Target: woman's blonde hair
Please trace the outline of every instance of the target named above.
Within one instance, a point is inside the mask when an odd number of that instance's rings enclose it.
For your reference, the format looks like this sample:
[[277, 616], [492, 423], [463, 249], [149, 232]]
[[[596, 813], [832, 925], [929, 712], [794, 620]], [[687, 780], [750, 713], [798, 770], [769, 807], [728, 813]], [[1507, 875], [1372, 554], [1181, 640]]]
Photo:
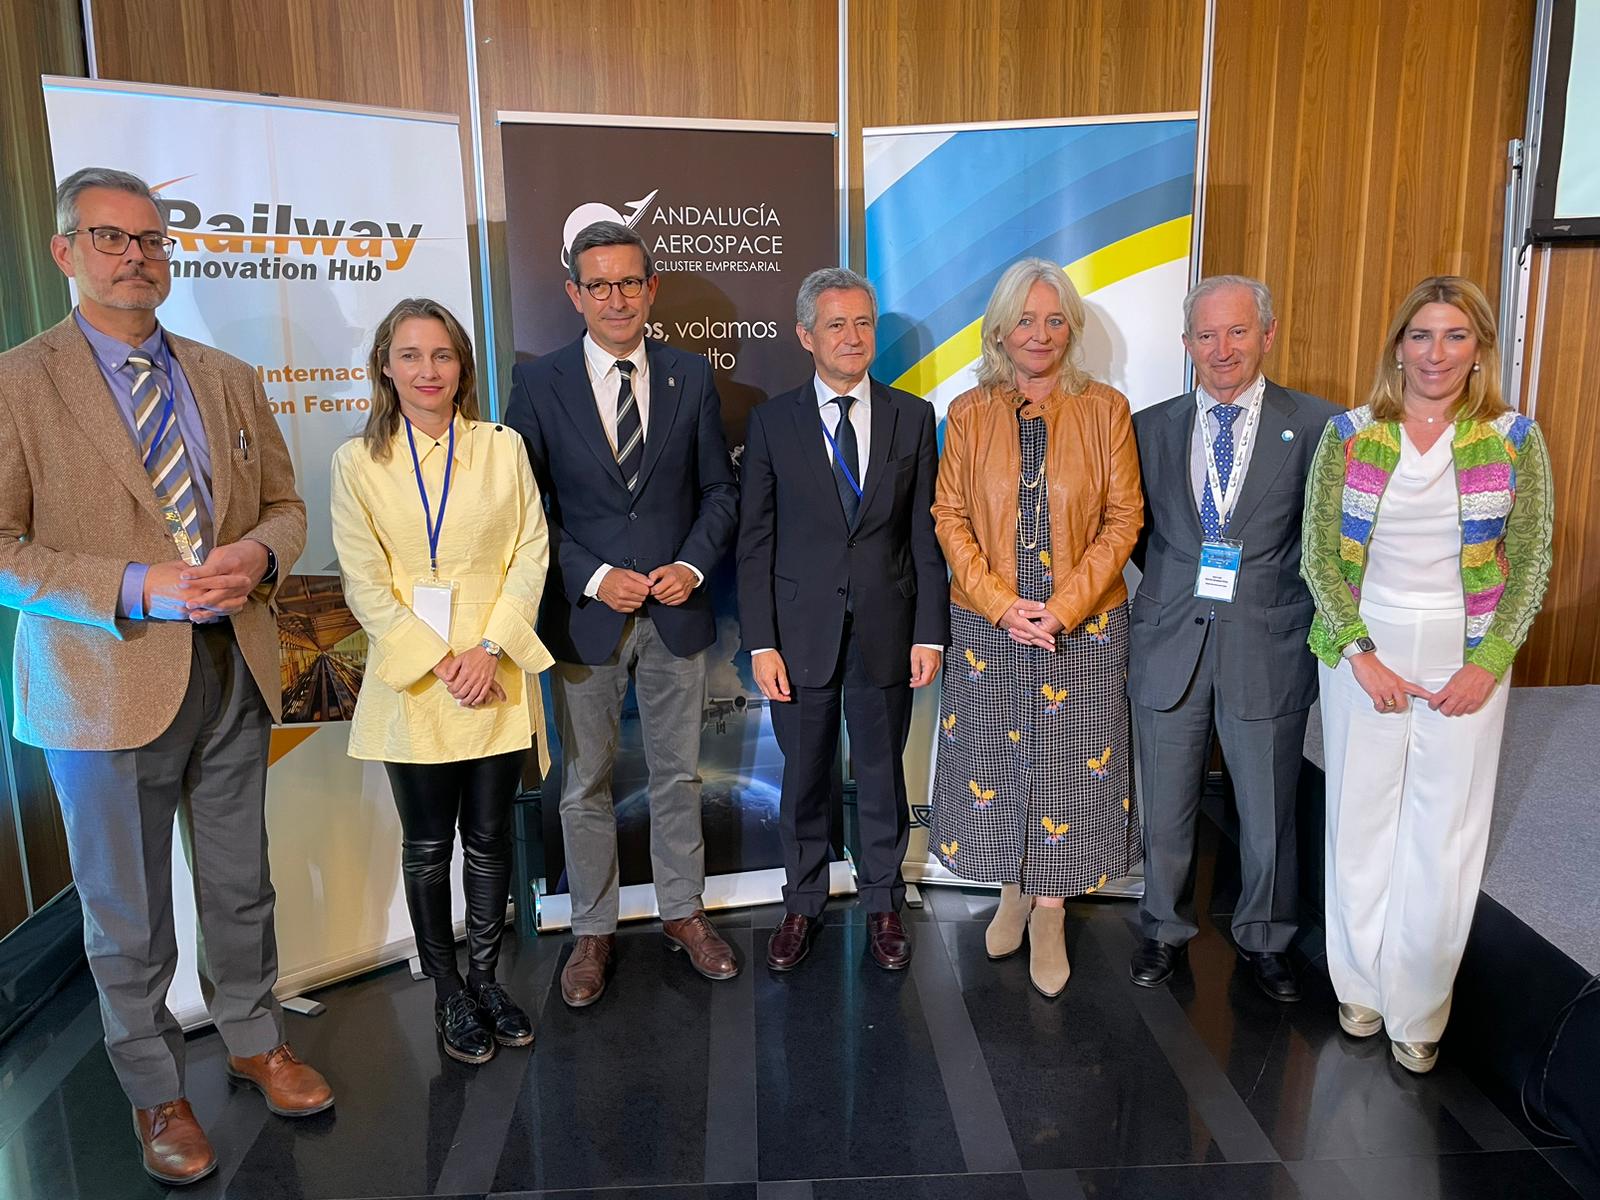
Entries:
[[1444, 303], [1461, 310], [1477, 340], [1477, 369], [1470, 371], [1466, 388], [1449, 415], [1451, 419], [1492, 420], [1507, 410], [1500, 385], [1500, 364], [1494, 313], [1484, 293], [1474, 282], [1458, 276], [1436, 276], [1424, 279], [1403, 299], [1389, 330], [1379, 362], [1376, 377], [1367, 401], [1376, 419], [1388, 421], [1404, 419], [1404, 376], [1399, 361], [1402, 339], [1418, 311], [1430, 303]]
[[362, 436], [368, 452], [375, 461], [386, 461], [403, 419], [395, 384], [384, 371], [399, 323], [412, 318], [435, 318], [443, 324], [460, 364], [460, 376], [454, 401], [457, 411], [468, 420], [479, 420], [474, 359], [471, 341], [461, 324], [447, 308], [430, 298], [406, 298], [397, 303], [377, 326], [367, 362], [367, 371], [371, 389], [370, 408]]
[[1043, 258], [1031, 257], [1022, 259], [1008, 267], [998, 281], [988, 302], [981, 324], [981, 359], [977, 369], [977, 382], [983, 387], [1014, 391], [1016, 384], [1016, 368], [1004, 350], [1004, 341], [1016, 328], [1026, 307], [1028, 296], [1035, 283], [1044, 282], [1054, 290], [1068, 325], [1069, 341], [1058, 368], [1056, 384], [1066, 394], [1080, 394], [1092, 379], [1079, 363], [1081, 338], [1086, 321], [1086, 312], [1082, 299], [1061, 266]]

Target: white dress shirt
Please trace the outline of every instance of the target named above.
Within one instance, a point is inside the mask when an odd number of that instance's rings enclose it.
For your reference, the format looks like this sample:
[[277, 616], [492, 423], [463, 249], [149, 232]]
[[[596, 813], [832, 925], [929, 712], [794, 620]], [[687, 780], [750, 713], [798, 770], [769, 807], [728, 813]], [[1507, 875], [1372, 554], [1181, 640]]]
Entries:
[[[1266, 381], [1264, 375], [1258, 375], [1254, 383], [1238, 396], [1235, 402], [1242, 411], [1233, 426], [1235, 445], [1234, 465], [1230, 477], [1235, 476], [1245, 477], [1253, 452], [1255, 439], [1248, 445], [1240, 445], [1240, 435], [1251, 418], [1249, 412], [1262, 406]], [[1201, 507], [1208, 484], [1207, 471], [1206, 434], [1197, 418], [1191, 442], [1190, 463], [1192, 490], [1198, 512]], [[1221, 424], [1213, 412], [1221, 404], [1197, 385], [1195, 392], [1201, 403], [1212, 442], [1221, 432]], [[1258, 438], [1260, 414], [1256, 416]]]
[[[618, 402], [623, 374], [616, 365], [620, 359], [601, 348], [587, 332], [582, 340], [586, 368], [601, 424], [614, 455], [617, 447]], [[633, 363], [632, 389], [640, 421], [642, 438], [648, 444], [650, 414], [649, 395], [649, 370], [645, 344], [643, 338], [624, 359]], [[604, 562], [591, 576], [584, 590], [586, 597], [596, 598], [601, 581], [614, 565]], [[697, 588], [704, 582], [703, 572], [693, 564], [679, 560], [676, 564], [688, 568], [694, 576]]]

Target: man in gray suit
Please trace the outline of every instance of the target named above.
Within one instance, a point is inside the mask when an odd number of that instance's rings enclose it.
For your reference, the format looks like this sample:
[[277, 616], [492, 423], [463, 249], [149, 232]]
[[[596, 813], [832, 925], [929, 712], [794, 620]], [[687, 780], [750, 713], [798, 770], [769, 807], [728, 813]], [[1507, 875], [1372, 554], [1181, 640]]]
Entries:
[[1286, 1003], [1301, 997], [1285, 953], [1297, 928], [1295, 802], [1308, 709], [1316, 696], [1315, 662], [1305, 646], [1314, 606], [1299, 573], [1304, 484], [1324, 424], [1339, 410], [1327, 401], [1272, 384], [1260, 370], [1276, 334], [1270, 291], [1258, 281], [1234, 275], [1205, 279], [1186, 296], [1184, 342], [1195, 368], [1196, 389], [1139, 412], [1134, 419], [1145, 497], [1146, 523], [1133, 558], [1144, 574], [1133, 604], [1128, 687], [1137, 736], [1145, 844], [1145, 892], [1140, 911], [1144, 938], [1129, 967], [1134, 983], [1153, 988], [1166, 984], [1196, 927], [1192, 901], [1196, 821], [1215, 729], [1238, 801], [1242, 888], [1231, 925], [1236, 946], [1264, 993]]

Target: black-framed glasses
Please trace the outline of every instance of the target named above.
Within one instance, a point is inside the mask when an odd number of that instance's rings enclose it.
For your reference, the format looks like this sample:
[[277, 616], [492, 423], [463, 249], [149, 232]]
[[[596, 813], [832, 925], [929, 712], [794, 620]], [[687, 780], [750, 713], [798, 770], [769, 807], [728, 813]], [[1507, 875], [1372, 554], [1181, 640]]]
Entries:
[[579, 284], [597, 301], [604, 301], [609, 298], [613, 287], [617, 288], [624, 298], [637, 298], [642, 292], [647, 281], [643, 278], [631, 276], [615, 281], [599, 279]]
[[110, 255], [119, 255], [125, 252], [131, 240], [137, 241], [144, 256], [153, 260], [169, 260], [177, 239], [158, 233], [151, 232], [135, 235], [116, 227], [100, 226], [64, 231], [63, 237], [86, 232], [91, 238], [91, 245], [99, 252]]

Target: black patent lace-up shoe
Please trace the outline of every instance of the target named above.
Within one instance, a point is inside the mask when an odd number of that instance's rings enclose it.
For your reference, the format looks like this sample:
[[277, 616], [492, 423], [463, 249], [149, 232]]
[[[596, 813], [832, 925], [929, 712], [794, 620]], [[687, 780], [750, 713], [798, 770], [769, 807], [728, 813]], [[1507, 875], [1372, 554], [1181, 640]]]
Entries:
[[495, 1039], [489, 1028], [485, 1026], [469, 990], [463, 989], [452, 994], [435, 1007], [435, 1021], [446, 1053], [455, 1060], [474, 1065], [485, 1063], [494, 1056], [496, 1049]]
[[504, 1047], [519, 1047], [530, 1045], [534, 1040], [534, 1032], [530, 1018], [512, 999], [504, 987], [494, 980], [478, 985], [474, 998], [481, 1020], [491, 1027], [494, 1040]]

